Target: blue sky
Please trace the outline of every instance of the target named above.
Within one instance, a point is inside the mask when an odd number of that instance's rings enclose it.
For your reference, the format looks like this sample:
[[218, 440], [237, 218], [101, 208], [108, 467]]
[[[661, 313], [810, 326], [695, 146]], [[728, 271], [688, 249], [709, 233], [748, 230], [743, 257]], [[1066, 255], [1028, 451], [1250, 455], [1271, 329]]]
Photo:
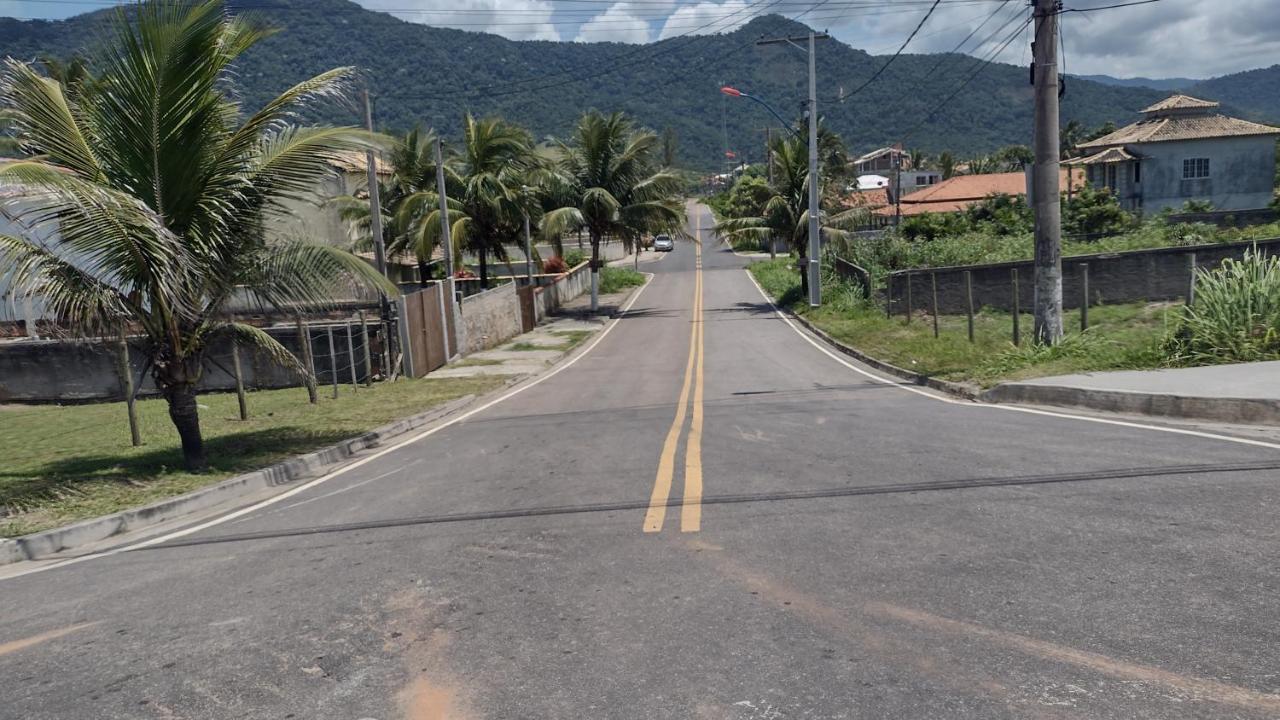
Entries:
[[[893, 52], [924, 16], [929, 4], [920, 0], [832, 0], [817, 9], [794, 0], [781, 0], [777, 5], [759, 0], [634, 0], [614, 2], [603, 0], [355, 0], [367, 8], [388, 11], [408, 21], [497, 33], [511, 38], [574, 41], [645, 42], [682, 33], [729, 31], [767, 6], [830, 32], [845, 42], [876, 54]], [[1163, 0], [1146, 5], [1063, 15], [1068, 72], [1153, 77], [1206, 77], [1280, 63], [1280, 0]], [[907, 52], [940, 52], [957, 48], [978, 56], [994, 51], [1010, 34], [992, 32], [1026, 12], [1024, 0], [943, 0], [909, 47]], [[102, 7], [111, 0], [0, 0], [0, 15], [55, 20]], [[1029, 58], [1026, 33], [1011, 42], [999, 59], [1020, 64]], [[1083, 9], [1116, 2], [1112, 0], [1067, 0], [1066, 7]], [[960, 42], [984, 21], [988, 22], [965, 44]]]

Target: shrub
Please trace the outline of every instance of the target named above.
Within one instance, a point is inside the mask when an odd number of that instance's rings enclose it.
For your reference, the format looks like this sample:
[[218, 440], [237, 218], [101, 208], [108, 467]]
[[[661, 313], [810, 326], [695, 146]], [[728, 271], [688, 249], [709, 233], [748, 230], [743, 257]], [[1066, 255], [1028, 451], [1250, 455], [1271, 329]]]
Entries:
[[565, 259], [559, 256], [552, 256], [543, 261], [543, 273], [548, 274], [558, 274], [567, 272], [568, 268]]
[[461, 268], [456, 270], [455, 271], [453, 277], [456, 279], [473, 279], [477, 278], [477, 274], [466, 268]]
[[1181, 364], [1207, 364], [1217, 362], [1244, 362], [1280, 359], [1280, 256], [1267, 257], [1256, 251], [1249, 251], [1241, 261], [1227, 260], [1218, 268], [1196, 273], [1194, 303], [1183, 309], [1179, 325], [1165, 347], [1172, 361]]
[[587, 254], [580, 250], [574, 249], [564, 253], [563, 261], [568, 268], [572, 268], [577, 266], [588, 259]]

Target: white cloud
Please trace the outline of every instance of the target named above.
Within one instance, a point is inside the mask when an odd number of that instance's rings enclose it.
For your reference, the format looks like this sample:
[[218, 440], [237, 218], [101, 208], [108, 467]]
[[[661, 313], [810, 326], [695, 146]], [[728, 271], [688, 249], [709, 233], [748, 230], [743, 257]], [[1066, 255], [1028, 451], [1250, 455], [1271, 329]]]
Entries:
[[721, 3], [711, 2], [700, 2], [682, 6], [669, 16], [659, 33], [658, 40], [680, 35], [697, 34], [707, 34], [732, 31], [752, 19], [753, 12], [746, 10], [748, 3], [743, 0], [727, 0]]
[[654, 13], [646, 11], [649, 6], [638, 6], [632, 3], [620, 2], [609, 7], [606, 11], [595, 16], [581, 26], [575, 40], [579, 42], [605, 42], [646, 43], [652, 39], [650, 20]]
[[[1275, 64], [1280, 58], [1280, 3], [1275, 0], [1235, 0], [1212, 2], [1201, 0], [1167, 0], [1152, 4], [1062, 15], [1067, 71], [1073, 74], [1105, 74], [1121, 77], [1206, 77]], [[876, 54], [892, 53], [918, 23], [924, 11], [920, 11], [831, 20], [831, 32], [842, 41]], [[978, 6], [948, 7], [944, 4], [935, 12], [905, 52], [949, 52], [995, 9]], [[969, 40], [961, 51], [984, 57], [1012, 34], [1020, 20], [1014, 20], [1003, 32], [995, 33], [1008, 18], [1029, 16], [1024, 3], [1014, 0], [999, 10], [999, 14]], [[1019, 64], [1029, 61], [1030, 32], [1026, 29], [999, 57], [1000, 61]], [[1074, 0], [1067, 7], [1086, 8], [1111, 3], [1103, 0]], [[991, 43], [978, 50], [973, 46], [994, 33]]]
[[361, 5], [372, 10], [392, 9], [405, 11], [391, 13], [404, 20], [441, 27], [451, 27], [464, 30], [496, 33], [514, 40], [561, 40], [561, 35], [556, 25], [550, 24], [554, 11], [552, 3], [541, 0], [457, 0], [444, 7], [436, 0], [358, 0]]

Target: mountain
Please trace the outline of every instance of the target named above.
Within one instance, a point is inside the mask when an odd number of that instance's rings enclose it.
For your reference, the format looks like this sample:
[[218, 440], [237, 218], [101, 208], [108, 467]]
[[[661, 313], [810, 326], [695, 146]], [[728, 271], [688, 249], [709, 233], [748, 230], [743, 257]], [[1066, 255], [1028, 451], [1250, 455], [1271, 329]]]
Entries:
[[[385, 129], [404, 130], [416, 124], [438, 127], [448, 135], [460, 132], [462, 113], [500, 114], [525, 124], [538, 135], [565, 135], [586, 108], [626, 111], [656, 131], [670, 125], [679, 134], [680, 164], [705, 170], [722, 166], [726, 130], [731, 148], [750, 161], [761, 158], [765, 125], [777, 124], [764, 109], [747, 100], [725, 98], [717, 89], [728, 83], [767, 100], [785, 116], [799, 118], [808, 87], [804, 55], [787, 46], [755, 46], [758, 37], [809, 32], [807, 27], [777, 15], [759, 17], [732, 33], [673, 38], [647, 45], [506, 40], [500, 36], [414, 24], [343, 0], [275, 0], [269, 5], [247, 0], [261, 17], [281, 31], [256, 46], [237, 65], [237, 79], [246, 107], [255, 107], [293, 83], [339, 64], [363, 67], [376, 100], [376, 122]], [[948, 150], [960, 156], [989, 151], [1006, 144], [1030, 142], [1032, 95], [1026, 67], [993, 63], [974, 76], [979, 61], [965, 55], [902, 55], [867, 89], [840, 102], [835, 97], [860, 85], [888, 61], [832, 40], [818, 46], [819, 112], [855, 154], [906, 138], [907, 145], [933, 153]], [[59, 21], [23, 21], [0, 17], [0, 53], [22, 58], [93, 53], [105, 36], [113, 12], [107, 9]], [[1167, 94], [1143, 87], [1120, 87], [1070, 77], [1062, 104], [1063, 121], [1078, 120], [1087, 127], [1135, 119], [1137, 111]], [[324, 120], [358, 124], [362, 118], [356, 108], [329, 108]], [[959, 87], [961, 92], [934, 112]]]
[[1240, 110], [1246, 118], [1280, 126], [1280, 64], [1269, 67], [1241, 72], [1209, 79], [1198, 83], [1187, 90], [1188, 94], [1220, 101], [1223, 105]]
[[1177, 91], [1184, 91], [1202, 81], [1190, 78], [1171, 78], [1155, 79], [1143, 77], [1125, 78], [1119, 78], [1106, 75], [1079, 75], [1080, 78], [1103, 84], [1124, 87], [1143, 87], [1172, 92]]

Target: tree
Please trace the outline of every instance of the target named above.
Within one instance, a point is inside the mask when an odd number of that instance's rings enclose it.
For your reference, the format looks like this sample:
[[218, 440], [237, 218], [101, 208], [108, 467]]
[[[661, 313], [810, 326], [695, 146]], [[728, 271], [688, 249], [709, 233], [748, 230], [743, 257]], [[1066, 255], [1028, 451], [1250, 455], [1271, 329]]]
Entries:
[[1066, 159], [1074, 156], [1076, 146], [1083, 141], [1083, 136], [1085, 131], [1083, 125], [1077, 120], [1071, 120], [1060, 130], [1060, 159]]
[[[776, 240], [785, 240], [792, 254], [803, 258], [807, 252], [809, 215], [808, 204], [808, 140], [802, 136], [774, 138], [771, 149], [773, 183], [769, 186], [770, 194], [758, 215], [750, 217], [726, 218], [713, 229], [716, 235], [723, 238], [747, 238], [769, 243], [771, 250]], [[820, 214], [820, 232], [829, 238], [843, 238], [849, 234], [839, 226], [863, 216], [864, 212], [861, 208], [830, 216]], [[807, 271], [800, 270], [802, 289], [807, 296], [808, 290]]]
[[[436, 178], [434, 155], [435, 133], [415, 128], [404, 136], [390, 141], [388, 154], [390, 174], [387, 178], [379, 177], [379, 200], [382, 211], [381, 223], [384, 246], [389, 257], [406, 252], [413, 252], [416, 257], [421, 283], [424, 287], [430, 279], [430, 262], [435, 250], [434, 235], [423, 234], [422, 229], [425, 215], [421, 206], [415, 206], [412, 211], [406, 212], [406, 201], [417, 193], [428, 192], [434, 197]], [[356, 249], [369, 250], [373, 245], [369, 196], [364, 193], [335, 197], [327, 202], [348, 225], [349, 234]]]
[[766, 179], [756, 174], [745, 174], [735, 182], [729, 193], [727, 208], [729, 217], [750, 217], [759, 216], [772, 193]]
[[954, 156], [949, 152], [944, 152], [939, 155], [938, 161], [938, 165], [944, 179], [948, 179], [952, 177], [956, 174], [956, 162]]
[[1001, 148], [989, 157], [994, 166], [993, 170], [1000, 172], [1014, 172], [1022, 170], [1034, 163], [1034, 153], [1030, 148], [1024, 145], [1011, 145]]
[[1087, 142], [1101, 138], [1116, 131], [1118, 126], [1112, 121], [1108, 121], [1095, 129], [1085, 134], [1082, 139], [1082, 142]]
[[925, 169], [928, 162], [928, 157], [922, 150], [914, 149], [910, 153], [910, 169], [917, 170]]
[[668, 126], [663, 129], [661, 143], [662, 141], [662, 164], [664, 168], [673, 168], [676, 163], [678, 147], [678, 137], [674, 128]]
[[[0, 95], [23, 145], [39, 158], [0, 167], [3, 202], [29, 233], [0, 237], [0, 267], [6, 267], [15, 295], [40, 297], [57, 320], [86, 337], [140, 332], [153, 377], [180, 437], [185, 465], [194, 471], [206, 466], [195, 393], [208, 346], [222, 336], [257, 348], [278, 361], [297, 367], [297, 361], [264, 331], [228, 321], [228, 305], [234, 297], [283, 309], [331, 305], [336, 291], [349, 292], [352, 286], [393, 290], [370, 265], [343, 250], [302, 239], [267, 239], [264, 227], [284, 214], [282, 200], [312, 197], [317, 183], [341, 154], [364, 149], [365, 135], [354, 128], [293, 126], [289, 120], [313, 100], [343, 97], [354, 70], [341, 67], [297, 84], [239, 123], [240, 108], [230, 99], [233, 61], [270, 31], [241, 17], [228, 17], [220, 0], [197, 3], [157, 1], [115, 12], [113, 46], [96, 67], [95, 81], [76, 93], [15, 59], [6, 61], [0, 80]], [[37, 231], [53, 231], [49, 241], [36, 240]]]
[[547, 213], [543, 220], [543, 235], [556, 236], [572, 230], [586, 229], [591, 244], [591, 310], [598, 311], [598, 279], [600, 264], [600, 243], [607, 237], [636, 241], [646, 233], [679, 231], [686, 217], [680, 196], [681, 183], [676, 175], [657, 169], [658, 137], [650, 131], [637, 129], [626, 115], [617, 112], [607, 115], [591, 111], [580, 117], [571, 143], [558, 142], [559, 161], [558, 188], [552, 193], [572, 202]]

